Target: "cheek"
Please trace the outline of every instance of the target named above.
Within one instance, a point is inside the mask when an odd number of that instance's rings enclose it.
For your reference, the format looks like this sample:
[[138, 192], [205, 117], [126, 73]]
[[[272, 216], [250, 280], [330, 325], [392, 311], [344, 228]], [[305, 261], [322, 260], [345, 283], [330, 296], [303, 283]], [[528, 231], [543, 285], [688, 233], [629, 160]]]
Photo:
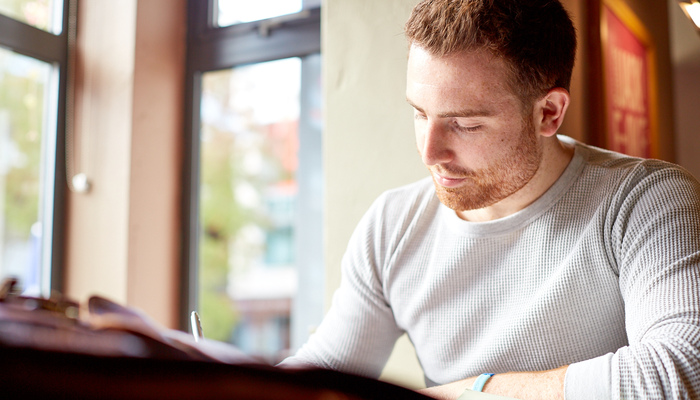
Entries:
[[464, 138], [460, 138], [453, 146], [455, 154], [455, 161], [465, 167], [477, 170], [493, 166], [493, 164], [502, 162], [508, 146], [501, 141], [501, 137], [491, 132], [483, 134], [469, 135]]

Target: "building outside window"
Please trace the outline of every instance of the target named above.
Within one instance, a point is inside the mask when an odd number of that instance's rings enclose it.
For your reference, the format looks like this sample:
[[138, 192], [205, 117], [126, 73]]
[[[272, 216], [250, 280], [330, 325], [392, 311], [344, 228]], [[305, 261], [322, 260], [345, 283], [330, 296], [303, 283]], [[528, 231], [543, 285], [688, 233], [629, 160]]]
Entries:
[[248, 353], [277, 361], [304, 342], [323, 314], [322, 207], [321, 116], [320, 43], [319, 2], [218, 0], [211, 2], [191, 1], [188, 57], [191, 107], [189, 164], [191, 168], [185, 198], [190, 223], [186, 231], [185, 267], [189, 280], [184, 288], [189, 300], [183, 312], [183, 322], [189, 310], [196, 309], [200, 314], [206, 337], [232, 343]]
[[65, 172], [63, 150], [65, 95], [67, 72], [67, 17], [68, 3], [58, 0], [0, 0], [0, 278], [16, 277], [25, 294], [48, 296], [52, 289], [60, 288], [61, 235], [55, 234], [62, 229], [63, 192], [65, 185]]

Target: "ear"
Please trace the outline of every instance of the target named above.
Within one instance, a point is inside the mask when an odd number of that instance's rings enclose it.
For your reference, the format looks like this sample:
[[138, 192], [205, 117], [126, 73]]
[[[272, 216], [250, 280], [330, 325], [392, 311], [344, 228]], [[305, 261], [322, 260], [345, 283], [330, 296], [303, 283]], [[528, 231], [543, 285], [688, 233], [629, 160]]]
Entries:
[[552, 89], [542, 98], [536, 102], [535, 109], [535, 123], [539, 122], [538, 127], [539, 133], [546, 137], [554, 136], [562, 123], [570, 102], [570, 96], [567, 90], [563, 88], [558, 87]]

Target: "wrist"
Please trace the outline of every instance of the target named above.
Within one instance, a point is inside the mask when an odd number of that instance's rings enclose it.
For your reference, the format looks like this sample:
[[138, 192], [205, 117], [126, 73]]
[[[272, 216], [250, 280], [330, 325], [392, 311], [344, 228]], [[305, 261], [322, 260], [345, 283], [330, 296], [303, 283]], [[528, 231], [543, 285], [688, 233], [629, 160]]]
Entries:
[[456, 400], [472, 399], [475, 394], [479, 392], [483, 392], [484, 388], [489, 381], [495, 374], [491, 373], [484, 373], [476, 377], [466, 379], [460, 382], [463, 383], [462, 388], [458, 394]]
[[482, 392], [484, 387], [489, 380], [489, 379], [495, 375], [494, 373], [483, 373], [476, 378], [471, 388], [472, 391], [481, 392]]

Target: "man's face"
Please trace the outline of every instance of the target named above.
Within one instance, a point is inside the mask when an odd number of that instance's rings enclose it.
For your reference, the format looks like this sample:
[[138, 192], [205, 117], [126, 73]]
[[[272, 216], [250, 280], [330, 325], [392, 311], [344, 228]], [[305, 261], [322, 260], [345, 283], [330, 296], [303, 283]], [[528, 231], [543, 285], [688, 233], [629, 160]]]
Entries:
[[412, 46], [409, 55], [407, 75], [407, 99], [414, 109], [415, 131], [418, 149], [424, 163], [431, 172], [440, 202], [457, 211], [473, 210], [490, 206], [511, 195], [527, 184], [538, 169], [542, 156], [541, 145], [530, 114], [523, 115], [520, 101], [507, 85], [507, 70], [503, 61], [481, 51], [464, 53], [437, 58], [419, 47]]

